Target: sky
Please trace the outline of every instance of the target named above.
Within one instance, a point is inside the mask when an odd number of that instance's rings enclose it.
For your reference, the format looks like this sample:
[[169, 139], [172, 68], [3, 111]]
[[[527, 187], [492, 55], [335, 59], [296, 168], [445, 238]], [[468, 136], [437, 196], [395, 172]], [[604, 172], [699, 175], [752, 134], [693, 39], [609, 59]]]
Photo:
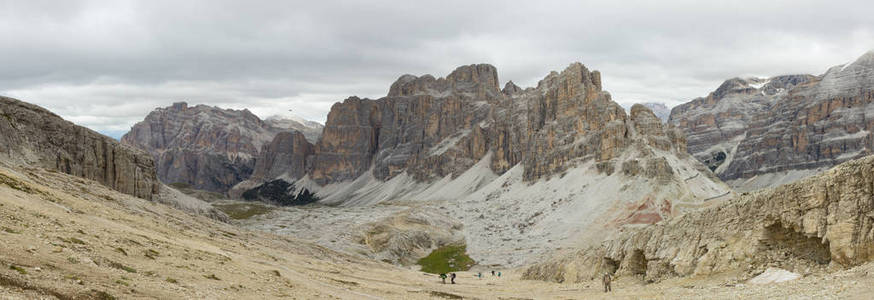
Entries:
[[249, 110], [262, 117], [290, 113], [323, 123], [332, 104], [351, 96], [378, 98], [386, 94], [391, 83], [404, 74], [444, 76], [460, 65], [486, 62], [497, 67], [500, 81], [512, 80], [522, 87], [533, 86], [552, 70], [560, 71], [574, 61], [601, 72], [603, 85], [621, 105], [656, 101], [672, 106], [706, 95], [727, 78], [804, 73], [819, 75], [831, 66], [847, 63], [874, 47], [874, 1], [342, 1], [123, 1], [80, 1], [0, 0], [0, 94], [43, 106], [68, 120], [117, 138], [154, 109], [180, 101]]

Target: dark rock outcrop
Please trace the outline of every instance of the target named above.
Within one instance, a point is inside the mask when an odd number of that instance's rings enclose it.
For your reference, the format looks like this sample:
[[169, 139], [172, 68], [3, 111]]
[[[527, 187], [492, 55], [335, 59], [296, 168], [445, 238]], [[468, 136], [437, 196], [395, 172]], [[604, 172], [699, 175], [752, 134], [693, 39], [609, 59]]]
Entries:
[[154, 160], [147, 153], [119, 143], [113, 139], [67, 121], [41, 107], [6, 97], [0, 97], [0, 155], [8, 156], [14, 162], [34, 165], [93, 180], [123, 193], [150, 200], [158, 191]]
[[311, 204], [319, 200], [318, 197], [307, 189], [297, 189], [294, 184], [281, 179], [270, 181], [256, 187], [246, 191], [241, 194], [242, 198], [249, 201], [259, 201], [271, 203], [284, 206], [291, 206]]

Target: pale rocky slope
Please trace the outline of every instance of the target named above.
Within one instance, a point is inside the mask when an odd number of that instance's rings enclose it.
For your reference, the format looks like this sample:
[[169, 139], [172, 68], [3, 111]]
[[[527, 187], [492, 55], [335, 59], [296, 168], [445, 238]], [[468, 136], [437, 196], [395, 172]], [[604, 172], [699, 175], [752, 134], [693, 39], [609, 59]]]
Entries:
[[776, 298], [867, 299], [874, 284], [874, 265], [869, 264], [829, 274], [813, 273], [796, 280], [770, 285], [753, 285], [724, 275], [668, 279], [656, 284], [646, 284], [635, 276], [620, 276], [614, 284], [615, 293], [604, 294], [596, 281], [555, 283], [543, 281], [522, 280], [518, 271], [503, 269], [503, 278], [474, 279], [473, 272], [459, 272], [458, 285], [442, 285], [435, 276], [333, 251], [294, 238], [247, 230], [113, 191], [97, 182], [39, 168], [20, 168], [0, 163], [0, 241], [0, 298], [7, 299], [127, 299], [159, 298], [164, 299], [449, 299], [641, 299], [771, 299]]
[[821, 171], [842, 162], [871, 154], [874, 147], [874, 114], [874, 50], [850, 63], [833, 67], [820, 76], [804, 75], [788, 75], [769, 78], [736, 78], [725, 81], [718, 89], [707, 96], [676, 107], [671, 112], [670, 122], [687, 132], [689, 152], [706, 164], [721, 178], [740, 190], [746, 191], [788, 183]]
[[621, 235], [596, 246], [558, 257], [526, 269], [525, 278], [573, 282], [586, 281], [605, 272], [639, 276], [651, 282], [678, 276], [705, 276], [717, 274], [734, 274], [740, 279], [746, 279], [751, 274], [761, 273], [766, 267], [775, 266], [805, 275], [825, 270], [834, 270], [866, 264], [874, 260], [874, 165], [874, 156], [842, 164], [824, 173], [790, 184], [750, 194], [746, 194], [717, 206], [690, 212], [684, 215], [638, 229], [629, 229]]

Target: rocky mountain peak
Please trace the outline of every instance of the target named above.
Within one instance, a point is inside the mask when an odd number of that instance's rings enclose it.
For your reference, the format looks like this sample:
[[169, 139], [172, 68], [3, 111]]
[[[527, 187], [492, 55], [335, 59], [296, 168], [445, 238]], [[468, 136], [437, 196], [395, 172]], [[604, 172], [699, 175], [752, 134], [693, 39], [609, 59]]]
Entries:
[[121, 142], [147, 151], [155, 157], [159, 179], [168, 184], [175, 183], [187, 184], [195, 188], [224, 193], [228, 188], [249, 177], [253, 170], [254, 161], [263, 145], [269, 143], [278, 132], [298, 130], [313, 140], [317, 139], [321, 127], [312, 127], [290, 120], [274, 120], [265, 122], [248, 110], [223, 109], [218, 107], [205, 105], [188, 106], [186, 102], [177, 102], [168, 107], [158, 108], [148, 114], [144, 120], [134, 125], [130, 131], [122, 137]]
[[753, 81], [736, 78], [728, 80], [709, 96], [675, 107], [671, 114], [671, 122], [684, 130], [687, 134], [690, 153], [709, 166], [723, 179], [733, 182], [737, 188], [744, 190], [756, 189], [794, 181], [822, 169], [872, 152], [871, 118], [868, 114], [874, 98], [874, 67], [867, 53], [851, 64], [831, 67], [823, 76], [801, 75], [786, 75]]
[[499, 91], [499, 83], [497, 73], [497, 69], [493, 66], [489, 64], [473, 64], [459, 67], [449, 74], [445, 79], [450, 82], [451, 86], [458, 90], [481, 89], [489, 92], [496, 93]]
[[512, 81], [508, 81], [502, 90], [502, 93], [509, 96], [520, 92], [523, 90]]

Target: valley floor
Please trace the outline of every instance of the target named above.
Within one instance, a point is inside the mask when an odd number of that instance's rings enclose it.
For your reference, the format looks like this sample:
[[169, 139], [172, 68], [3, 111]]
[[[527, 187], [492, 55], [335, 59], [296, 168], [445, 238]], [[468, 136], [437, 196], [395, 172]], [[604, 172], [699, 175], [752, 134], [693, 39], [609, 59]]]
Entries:
[[244, 229], [200, 216], [193, 216], [167, 206], [117, 193], [91, 181], [40, 169], [23, 169], [0, 166], [0, 299], [270, 299], [274, 298], [309, 299], [594, 299], [602, 298], [639, 299], [715, 299], [760, 298], [839, 299], [868, 298], [874, 286], [874, 263], [828, 274], [814, 274], [792, 281], [768, 285], [740, 284], [731, 274], [718, 277], [673, 279], [655, 284], [644, 284], [635, 278], [619, 278], [614, 284], [614, 293], [604, 294], [599, 282], [559, 283], [521, 280], [517, 270], [502, 270], [502, 279], [485, 274], [483, 279], [476, 279], [473, 272], [460, 272], [456, 285], [444, 284], [435, 276], [335, 251], [293, 238]]

